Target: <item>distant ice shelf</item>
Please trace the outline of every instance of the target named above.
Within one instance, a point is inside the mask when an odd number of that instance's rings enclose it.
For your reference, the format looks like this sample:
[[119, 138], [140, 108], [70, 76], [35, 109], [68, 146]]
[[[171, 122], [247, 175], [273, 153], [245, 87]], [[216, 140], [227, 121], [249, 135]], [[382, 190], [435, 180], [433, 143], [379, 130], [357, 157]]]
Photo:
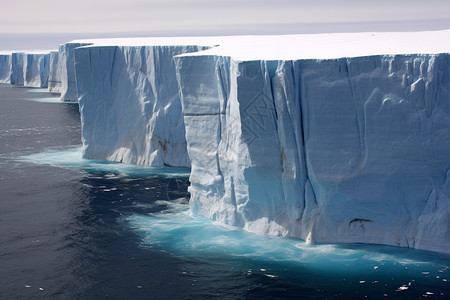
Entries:
[[21, 86], [47, 88], [49, 69], [49, 54], [47, 50], [28, 50], [26, 51], [6, 51], [0, 52], [0, 82]]

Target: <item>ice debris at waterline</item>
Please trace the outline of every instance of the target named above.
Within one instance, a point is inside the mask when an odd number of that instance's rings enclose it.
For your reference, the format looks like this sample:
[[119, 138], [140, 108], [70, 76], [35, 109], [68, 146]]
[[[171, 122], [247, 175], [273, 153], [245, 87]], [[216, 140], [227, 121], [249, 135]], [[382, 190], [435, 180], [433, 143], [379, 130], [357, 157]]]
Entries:
[[83, 158], [81, 146], [72, 146], [74, 147], [49, 149], [43, 152], [20, 157], [18, 160], [24, 162], [29, 162], [37, 164], [50, 165], [57, 167], [65, 168], [92, 173], [104, 172], [116, 176], [150, 177], [160, 176], [165, 177], [188, 177], [191, 172], [188, 168], [151, 167], [146, 167], [133, 164], [120, 163], [105, 161], [87, 159]]
[[[394, 245], [450, 253], [450, 57], [450, 30], [430, 32], [321, 34], [306, 35], [78, 40], [62, 45], [50, 65], [60, 73], [62, 99], [80, 101], [83, 149], [85, 157], [154, 166], [191, 166], [191, 207], [194, 214], [263, 234], [298, 237], [311, 242], [356, 242]], [[16, 66], [13, 54], [11, 70], [21, 72]]]

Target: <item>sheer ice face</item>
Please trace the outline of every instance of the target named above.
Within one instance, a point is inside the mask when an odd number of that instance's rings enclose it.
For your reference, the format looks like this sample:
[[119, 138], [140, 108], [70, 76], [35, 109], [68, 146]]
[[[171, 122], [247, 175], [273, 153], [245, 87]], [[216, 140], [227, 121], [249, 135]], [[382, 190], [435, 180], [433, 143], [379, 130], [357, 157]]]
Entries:
[[40, 87], [43, 88], [48, 88], [48, 81], [50, 69], [50, 54], [48, 53], [39, 58], [39, 65]]
[[60, 74], [55, 76], [60, 78], [60, 86], [59, 91], [61, 94], [61, 101], [77, 102], [78, 100], [77, 87], [75, 71], [74, 49], [83, 46], [91, 44], [89, 43], [68, 42], [68, 43], [62, 44], [59, 48], [58, 62], [57, 69]]
[[235, 57], [219, 48], [200, 54], [177, 56], [177, 72], [184, 111], [187, 146], [192, 165], [190, 194], [193, 213], [262, 234], [299, 237], [309, 242], [356, 242], [388, 244], [450, 253], [450, 54], [434, 54], [376, 55], [361, 57], [318, 59], [243, 60], [240, 54]]
[[[9, 83], [20, 86], [35, 87], [46, 88], [47, 86], [49, 71], [49, 53], [17, 52], [13, 52], [10, 56], [9, 79]], [[2, 68], [1, 70], [2, 74], [6, 74], [7, 70]]]
[[51, 51], [49, 55], [49, 67], [48, 84], [48, 88], [49, 92], [54, 93], [61, 93], [61, 76], [62, 72], [61, 67], [61, 61], [59, 58], [59, 52], [57, 51]]
[[88, 158], [133, 163], [152, 166], [167, 166], [190, 167], [190, 162], [186, 151], [185, 130], [173, 57], [179, 54], [202, 50], [201, 46], [124, 46], [82, 47], [75, 50], [75, 65], [80, 109], [82, 121], [82, 138], [84, 155]]
[[11, 54], [11, 64], [10, 83], [13, 85], [23, 86], [24, 84], [24, 69], [25, 53], [21, 52], [16, 52]]
[[45, 88], [47, 87], [49, 70], [49, 54], [39, 54], [25, 53], [24, 78], [24, 86], [31, 87], [40, 87]]
[[0, 83], [9, 83], [11, 71], [11, 55], [9, 54], [0, 54]]

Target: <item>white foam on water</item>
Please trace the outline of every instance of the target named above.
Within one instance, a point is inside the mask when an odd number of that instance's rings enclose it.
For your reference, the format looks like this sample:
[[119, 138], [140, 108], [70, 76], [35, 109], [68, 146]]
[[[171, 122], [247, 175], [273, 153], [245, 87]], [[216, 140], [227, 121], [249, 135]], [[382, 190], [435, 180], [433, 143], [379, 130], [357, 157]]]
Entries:
[[100, 172], [104, 172], [115, 175], [139, 177], [152, 177], [156, 176], [171, 177], [188, 177], [190, 173], [190, 169], [184, 168], [160, 167], [150, 167], [131, 164], [122, 163], [107, 161], [92, 160], [83, 158], [82, 151], [82, 145], [65, 148], [49, 149], [43, 152], [35, 154], [20, 157], [19, 160], [32, 163], [49, 165], [83, 171], [91, 173]]
[[165, 201], [157, 201], [154, 205], [166, 205], [167, 209], [155, 214], [127, 216], [122, 221], [141, 236], [143, 247], [158, 248], [176, 255], [205, 259], [210, 259], [227, 257], [231, 259], [239, 257], [266, 262], [277, 262], [305, 266], [311, 269], [329, 272], [345, 272], [350, 268], [353, 274], [378, 274], [388, 272], [395, 272], [411, 274], [419, 277], [424, 270], [432, 270], [432, 273], [436, 273], [450, 261], [431, 259], [427, 255], [434, 255], [427, 252], [412, 250], [404, 257], [406, 249], [373, 245], [335, 245], [331, 244], [317, 245], [308, 245], [303, 241], [296, 239], [272, 237], [254, 234], [243, 230], [215, 223], [205, 218], [192, 216], [187, 205], [178, 204]]
[[60, 98], [54, 97], [45, 97], [43, 98], [24, 98], [23, 100], [36, 102], [43, 103], [55, 103], [72, 104], [79, 104], [76, 102], [61, 101]]
[[49, 93], [48, 89], [46, 88], [39, 88], [27, 87], [28, 91], [32, 92], [33, 93]]

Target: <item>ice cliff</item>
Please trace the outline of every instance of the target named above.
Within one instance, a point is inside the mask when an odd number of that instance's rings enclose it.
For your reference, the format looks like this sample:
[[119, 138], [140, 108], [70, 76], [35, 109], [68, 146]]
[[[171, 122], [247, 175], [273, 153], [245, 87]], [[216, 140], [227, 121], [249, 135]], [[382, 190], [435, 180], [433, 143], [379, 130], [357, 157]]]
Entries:
[[[46, 88], [47, 87], [49, 71], [49, 54], [46, 52], [31, 52], [13, 52], [10, 54], [2, 56], [8, 56], [10, 63], [2, 64], [0, 67], [1, 73], [5, 75], [9, 73], [9, 79], [2, 80], [4, 82], [8, 82], [14, 85], [32, 87]], [[8, 59], [4, 58], [6, 62]]]
[[59, 51], [51, 51], [49, 54], [49, 67], [48, 84], [48, 88], [49, 92], [56, 93], [61, 93], [61, 78], [62, 74], [61, 65], [61, 61], [59, 58]]
[[[91, 40], [86, 40], [82, 42], [73, 41], [60, 45], [58, 51], [42, 50], [34, 50], [12, 51], [0, 56], [0, 80], [3, 82], [9, 82], [14, 85], [34, 87], [48, 88], [49, 92], [61, 94], [61, 101], [78, 101], [74, 64], [74, 49], [82, 46], [92, 44]], [[2, 78], [8, 76], [9, 73], [9, 79], [1, 79]], [[10, 62], [8, 66], [8, 58]]]
[[24, 67], [24, 86], [35, 87], [47, 88], [49, 71], [49, 54], [36, 54], [28, 53], [24, 55], [26, 59]]
[[[77, 102], [78, 100], [77, 87], [75, 71], [74, 49], [83, 46], [91, 44], [89, 41], [83, 42], [74, 41], [60, 45], [59, 50], [57, 72], [58, 72], [56, 76], [59, 76], [60, 84], [59, 89], [57, 86], [56, 90], [61, 94], [61, 101]], [[56, 80], [56, 85], [58, 82], [56, 78]]]
[[[329, 43], [335, 48], [320, 49], [316, 52], [309, 50], [317, 47], [311, 37], [292, 42], [298, 49], [266, 53], [257, 50], [244, 52], [258, 46], [258, 42], [220, 47], [200, 54], [183, 55], [176, 58], [177, 72], [184, 111], [187, 146], [192, 165], [190, 194], [193, 213], [262, 234], [299, 237], [309, 242], [354, 242], [388, 244], [450, 253], [450, 62], [448, 42], [442, 42], [437, 49], [423, 49], [428, 37], [403, 34], [381, 36], [381, 46], [393, 49], [378, 49], [380, 40], [367, 34], [360, 43], [346, 34]], [[323, 35], [318, 41], [326, 44], [331, 38]], [[448, 32], [436, 42], [448, 40]], [[352, 42], [356, 43], [360, 50], [351, 48]], [[392, 55], [374, 55], [378, 51]], [[386, 44], [390, 40], [395, 41], [394, 46]], [[372, 54], [359, 57], [359, 52]]]
[[11, 54], [11, 65], [10, 80], [10, 84], [15, 85], [23, 86], [24, 84], [24, 67], [25, 53], [21, 52], [16, 52]]
[[0, 83], [9, 83], [11, 71], [11, 55], [6, 53], [5, 54], [1, 53], [0, 54]]
[[155, 166], [168, 166], [189, 167], [190, 164], [186, 149], [185, 130], [173, 57], [179, 54], [203, 50], [203, 46], [189, 45], [127, 46], [94, 46], [75, 48], [75, 65], [80, 109], [82, 120], [82, 136], [84, 155], [89, 158], [108, 160]]

